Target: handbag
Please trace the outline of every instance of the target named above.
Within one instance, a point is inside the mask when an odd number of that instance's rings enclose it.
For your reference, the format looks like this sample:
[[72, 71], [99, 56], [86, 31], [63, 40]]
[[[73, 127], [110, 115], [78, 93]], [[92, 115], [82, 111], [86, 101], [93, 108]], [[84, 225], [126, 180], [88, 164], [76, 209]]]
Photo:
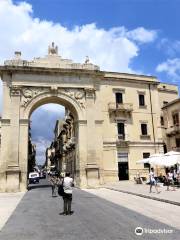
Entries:
[[64, 196], [64, 187], [63, 189], [64, 178], [62, 182], [58, 187], [58, 195], [60, 196]]

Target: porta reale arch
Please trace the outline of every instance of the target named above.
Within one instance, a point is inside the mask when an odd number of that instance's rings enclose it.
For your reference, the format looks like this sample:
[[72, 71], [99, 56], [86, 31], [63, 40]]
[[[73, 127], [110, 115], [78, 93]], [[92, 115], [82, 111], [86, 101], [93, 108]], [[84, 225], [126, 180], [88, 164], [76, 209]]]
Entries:
[[57, 52], [49, 51], [49, 55], [42, 59], [35, 60], [31, 62], [21, 61], [17, 52], [15, 60], [5, 62], [5, 65], [0, 67], [0, 71], [3, 84], [3, 110], [1, 123], [2, 127], [1, 136], [0, 177], [0, 191], [24, 191], [27, 187], [27, 168], [28, 146], [28, 128], [30, 115], [36, 108], [46, 103], [57, 103], [65, 106], [74, 114], [77, 124], [78, 129], [77, 150], [77, 169], [76, 181], [80, 187], [96, 186], [103, 182], [103, 177], [101, 173], [102, 166], [101, 159], [103, 149], [102, 136], [96, 133], [101, 132], [101, 128], [102, 120], [96, 102], [96, 98], [98, 87], [98, 81], [100, 73], [95, 66], [86, 61], [84, 65], [77, 65], [73, 67], [71, 61], [67, 62], [57, 55]]

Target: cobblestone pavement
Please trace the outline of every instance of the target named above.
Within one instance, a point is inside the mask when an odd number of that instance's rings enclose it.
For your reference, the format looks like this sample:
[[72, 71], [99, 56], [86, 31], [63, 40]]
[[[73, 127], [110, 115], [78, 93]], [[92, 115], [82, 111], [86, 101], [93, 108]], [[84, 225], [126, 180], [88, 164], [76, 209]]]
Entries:
[[[126, 204], [116, 203], [112, 201], [79, 189], [74, 189], [73, 202], [72, 207], [75, 212], [70, 216], [63, 216], [58, 214], [62, 211], [63, 202], [60, 197], [52, 198], [51, 195], [51, 188], [45, 186], [40, 188], [35, 188], [28, 191], [0, 233], [0, 239], [3, 240], [79, 240], [120, 240], [143, 239], [147, 240], [156, 239], [179, 239], [179, 231], [175, 228], [160, 221], [142, 214], [135, 208], [135, 210], [126, 207]], [[164, 229], [173, 231], [172, 233], [164, 234], [144, 234], [141, 236], [135, 236], [135, 228], [139, 227], [151, 229]], [[131, 200], [131, 195], [127, 194], [129, 201]], [[115, 191], [111, 191], [112, 196]], [[146, 204], [141, 207], [145, 208]]]

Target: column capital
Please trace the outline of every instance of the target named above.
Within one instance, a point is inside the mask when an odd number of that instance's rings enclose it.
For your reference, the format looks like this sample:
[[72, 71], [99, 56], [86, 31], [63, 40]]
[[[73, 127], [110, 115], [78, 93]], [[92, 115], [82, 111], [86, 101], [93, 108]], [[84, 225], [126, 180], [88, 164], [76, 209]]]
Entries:
[[21, 90], [19, 86], [13, 85], [15, 86], [11, 86], [10, 89], [10, 95], [13, 96], [20, 96], [21, 94]]
[[19, 121], [20, 125], [29, 125], [30, 120], [28, 119], [20, 119]]
[[94, 88], [85, 88], [86, 98], [94, 98], [95, 96], [96, 89]]

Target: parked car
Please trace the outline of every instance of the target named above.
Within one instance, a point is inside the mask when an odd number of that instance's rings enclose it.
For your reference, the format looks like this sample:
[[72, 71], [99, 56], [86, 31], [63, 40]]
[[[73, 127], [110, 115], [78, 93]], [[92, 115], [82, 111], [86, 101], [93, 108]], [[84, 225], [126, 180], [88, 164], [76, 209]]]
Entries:
[[39, 173], [35, 172], [31, 172], [30, 174], [29, 172], [29, 184], [34, 183], [39, 183]]

